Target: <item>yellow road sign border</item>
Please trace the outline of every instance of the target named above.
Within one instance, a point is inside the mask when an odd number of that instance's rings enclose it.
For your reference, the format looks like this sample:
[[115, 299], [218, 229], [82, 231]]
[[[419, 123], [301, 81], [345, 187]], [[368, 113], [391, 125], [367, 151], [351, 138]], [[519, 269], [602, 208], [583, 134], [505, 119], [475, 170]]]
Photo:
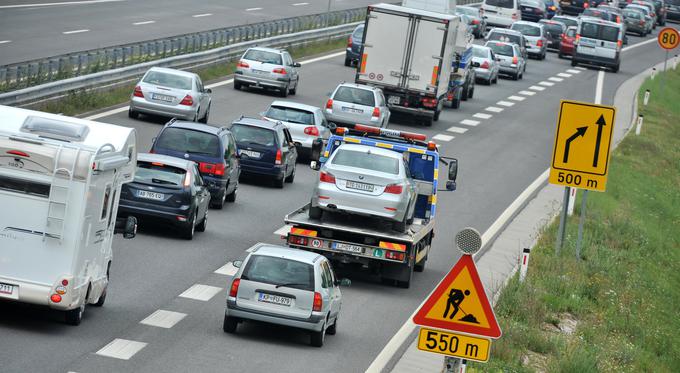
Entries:
[[[476, 337], [464, 334], [441, 330], [423, 327], [420, 327], [418, 334], [418, 339], [417, 348], [422, 351], [441, 354], [479, 362], [488, 362], [490, 357], [491, 341], [489, 338]], [[456, 352], [451, 352], [446, 346], [445, 351], [441, 351], [439, 347], [441, 341], [441, 337], [437, 337], [440, 339], [435, 339], [435, 346], [431, 348], [427, 345], [429, 343], [425, 335], [433, 332], [439, 334], [437, 335], [447, 337], [447, 346], [448, 346], [453, 338], [457, 338], [457, 345]], [[484, 346], [486, 349], [477, 349], [478, 353], [481, 351], [485, 353], [484, 358], [473, 357], [467, 354], [469, 351], [467, 347], [473, 342], [476, 343], [475, 346]], [[464, 344], [466, 353], [458, 353], [458, 352]]]

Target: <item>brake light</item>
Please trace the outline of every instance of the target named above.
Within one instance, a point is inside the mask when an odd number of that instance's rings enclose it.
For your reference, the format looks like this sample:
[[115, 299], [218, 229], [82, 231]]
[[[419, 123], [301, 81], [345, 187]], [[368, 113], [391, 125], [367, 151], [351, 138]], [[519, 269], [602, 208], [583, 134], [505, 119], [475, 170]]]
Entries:
[[320, 293], [319, 292], [315, 292], [314, 294], [313, 307], [313, 311], [316, 312], [321, 312], [322, 310], [323, 305], [323, 301]]
[[622, 42], [621, 40], [617, 40], [617, 49], [620, 49], [622, 46]]
[[275, 164], [277, 165], [281, 165], [282, 163], [282, 154], [281, 149], [277, 149], [275, 160]]
[[240, 60], [237, 64], [237, 67], [242, 68], [249, 68], [249, 64], [245, 62]]
[[229, 297], [236, 297], [238, 292], [238, 290], [240, 283], [240, 278], [237, 278], [233, 280], [233, 281], [230, 288]]
[[480, 21], [476, 19], [474, 19], [473, 21], [472, 19], [472, 24], [475, 25], [481, 24], [480, 23]]
[[[389, 129], [384, 129], [376, 127], [369, 126], [358, 124], [354, 125], [354, 130], [362, 132], [369, 134], [384, 135], [401, 137], [401, 138], [420, 141], [426, 141], [427, 137], [422, 134], [413, 133], [401, 131], [397, 131]], [[429, 100], [434, 100], [436, 103], [436, 99], [432, 98]]]
[[182, 100], [180, 103], [180, 105], [192, 106], [193, 104], [193, 99], [191, 95], [187, 94]]
[[372, 114], [372, 117], [379, 118], [381, 114], [380, 111], [381, 110], [377, 107], [374, 107]]
[[57, 303], [61, 302], [62, 298], [59, 294], [55, 294], [51, 295], [50, 299], [53, 303]]
[[134, 89], [133, 95], [136, 97], [140, 97], [143, 98], [144, 96], [142, 90], [140, 86], [136, 86]]
[[574, 41], [574, 44], [578, 44], [580, 40], [580, 34], [576, 34]]
[[285, 75], [287, 74], [287, 70], [284, 68], [275, 68], [271, 71], [274, 73]]
[[514, 64], [518, 64], [518, 57], [516, 56], [514, 56], [512, 62]]
[[616, 23], [621, 23], [621, 19], [620, 16], [617, 15], [616, 19]]
[[332, 99], [328, 99], [326, 105], [326, 110], [332, 111], [333, 104], [333, 100]]
[[67, 279], [63, 279], [61, 282], [62, 285], [64, 286], [68, 286], [69, 282]]
[[290, 236], [289, 241], [290, 244], [298, 245], [303, 246], [307, 246], [308, 242], [308, 239], [304, 237], [294, 236]]
[[423, 97], [421, 100], [423, 106], [430, 108], [432, 108], [436, 107], [438, 103], [436, 98], [427, 97]]
[[399, 252], [387, 251], [384, 258], [389, 259], [403, 261], [405, 257], [405, 253]]
[[540, 38], [537, 42], [537, 47], [542, 47], [543, 45], [543, 40], [541, 39]]
[[304, 129], [304, 134], [309, 135], [315, 136], [319, 136], [319, 132], [316, 126], [309, 126]]
[[384, 191], [385, 193], [394, 194], [401, 194], [403, 191], [403, 186], [400, 184], [391, 184], [386, 186]]
[[208, 174], [213, 174], [219, 176], [220, 176], [224, 175], [225, 171], [225, 165], [222, 163], [218, 163], [216, 164], [204, 162], [199, 162], [199, 170], [201, 173]]
[[489, 68], [489, 64], [488, 61], [484, 61], [481, 65], [480, 67], [484, 69], [488, 69]]
[[333, 183], [333, 185], [336, 181], [335, 177], [331, 174], [326, 172], [320, 172], [320, 182]]
[[26, 153], [21, 151], [15, 150], [10, 150], [5, 153], [12, 155], [24, 157], [31, 157]]
[[347, 48], [351, 48], [353, 44], [352, 39], [352, 37], [350, 36], [348, 37]]

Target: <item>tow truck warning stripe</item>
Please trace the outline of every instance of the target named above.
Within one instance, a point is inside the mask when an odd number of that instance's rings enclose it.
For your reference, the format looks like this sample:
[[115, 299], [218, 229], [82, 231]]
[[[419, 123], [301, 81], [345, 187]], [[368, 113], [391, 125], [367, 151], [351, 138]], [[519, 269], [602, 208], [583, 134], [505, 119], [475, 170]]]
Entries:
[[316, 237], [317, 235], [317, 231], [311, 230], [307, 230], [299, 228], [292, 228], [290, 232], [292, 234], [310, 237]]
[[379, 247], [385, 249], [400, 251], [404, 252], [406, 249], [406, 245], [393, 243], [381, 241], [379, 243]]

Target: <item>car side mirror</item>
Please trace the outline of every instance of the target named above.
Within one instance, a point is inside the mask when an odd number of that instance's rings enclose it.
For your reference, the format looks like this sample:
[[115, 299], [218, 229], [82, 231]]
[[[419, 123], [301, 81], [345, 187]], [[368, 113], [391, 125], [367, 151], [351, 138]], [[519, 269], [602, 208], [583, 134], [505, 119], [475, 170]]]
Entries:
[[123, 238], [127, 239], [131, 239], [135, 237], [137, 232], [137, 220], [135, 216], [130, 216], [125, 219], [117, 219], [115, 225], [114, 230], [114, 234], [118, 234], [123, 233]]
[[297, 62], [294, 62], [292, 65], [292, 66], [297, 68], [302, 66], [301, 65], [301, 64]]
[[333, 122], [328, 122], [327, 127], [328, 128], [330, 129], [328, 130], [334, 131], [338, 128], [337, 124]]
[[243, 262], [244, 261], [238, 260], [234, 261], [233, 261], [232, 265], [237, 268], [240, 268], [242, 266]]
[[347, 278], [343, 278], [338, 281], [336, 281], [336, 286], [348, 287], [351, 286], [351, 280]]
[[474, 67], [480, 67], [480, 63], [478, 62], [473, 62], [472, 65]]
[[310, 164], [310, 168], [313, 170], [318, 171], [320, 168], [319, 162], [317, 161], [311, 161]]
[[457, 186], [455, 181], [447, 181], [446, 184], [446, 190], [451, 191], [455, 191]]
[[448, 180], [455, 182], [457, 178], [458, 166], [458, 160], [456, 159], [452, 159], [449, 161], [448, 170]]
[[209, 87], [207, 90], [206, 88], [204, 92], [210, 94], [212, 94], [212, 91]]

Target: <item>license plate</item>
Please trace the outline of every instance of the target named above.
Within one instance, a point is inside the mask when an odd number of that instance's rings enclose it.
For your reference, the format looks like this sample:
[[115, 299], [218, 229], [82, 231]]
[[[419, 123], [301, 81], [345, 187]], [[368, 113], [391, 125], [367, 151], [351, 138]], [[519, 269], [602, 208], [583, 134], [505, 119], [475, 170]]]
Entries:
[[254, 73], [263, 75], [264, 74], [268, 74], [268, 71], [267, 71], [252, 69], [252, 73], [253, 71]]
[[143, 198], [157, 200], [163, 200], [164, 198], [164, 194], [155, 192], [143, 191], [138, 191], [138, 197]]
[[391, 104], [397, 105], [400, 104], [401, 100], [401, 97], [397, 96], [389, 96], [388, 99], [388, 103]]
[[351, 181], [346, 181], [346, 187], [352, 189], [370, 192], [373, 192], [374, 188], [374, 185], [370, 184], [362, 183]]
[[155, 94], [152, 94], [152, 98], [155, 100], [163, 101], [168, 102], [172, 102], [174, 98], [175, 97], [171, 96], [158, 94], [153, 93]]
[[14, 291], [14, 285], [6, 284], [4, 283], [0, 283], [0, 294], [12, 295]]
[[258, 293], [258, 301], [266, 303], [270, 303], [275, 304], [286, 306], [291, 306], [292, 302], [292, 299], [288, 297], [270, 294], [264, 293]]
[[240, 150], [240, 154], [242, 155], [246, 155], [250, 158], [258, 158], [258, 160], [261, 156], [261, 153], [255, 151], [245, 150]]
[[361, 114], [365, 111], [361, 109], [352, 108], [348, 107], [341, 107], [341, 110], [345, 112], [347, 112]]
[[333, 248], [337, 250], [349, 252], [359, 254], [363, 254], [364, 250], [364, 248], [360, 246], [348, 244], [340, 243], [333, 243]]

